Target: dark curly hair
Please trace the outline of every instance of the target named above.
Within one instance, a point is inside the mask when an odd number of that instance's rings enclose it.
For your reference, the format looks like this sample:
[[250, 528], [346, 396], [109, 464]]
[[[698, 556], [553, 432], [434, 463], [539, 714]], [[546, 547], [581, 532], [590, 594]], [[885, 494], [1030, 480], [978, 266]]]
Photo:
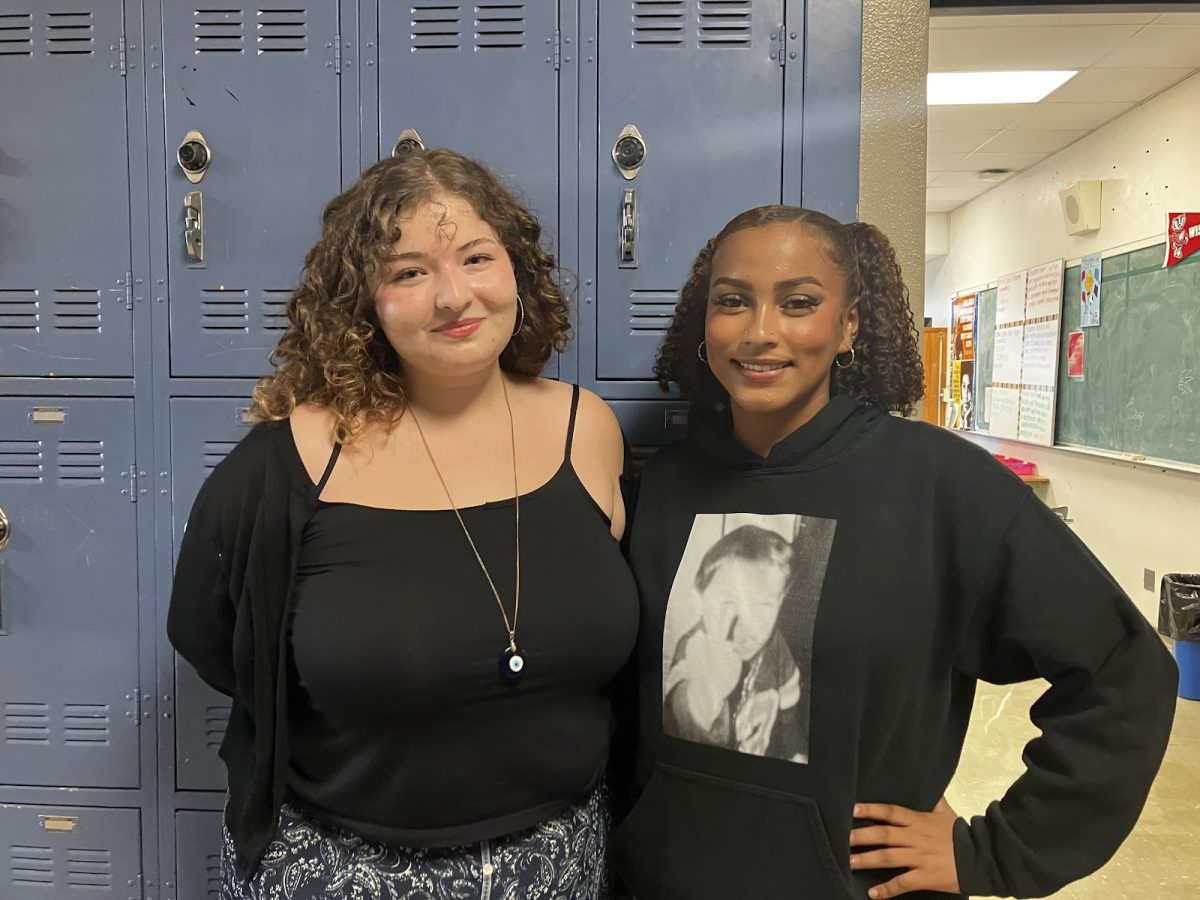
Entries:
[[274, 371], [255, 386], [252, 414], [265, 421], [287, 418], [300, 403], [310, 402], [329, 408], [335, 416], [334, 437], [342, 443], [353, 439], [368, 422], [392, 423], [402, 415], [405, 402], [404, 376], [401, 361], [381, 330], [375, 309], [374, 290], [400, 233], [399, 219], [418, 206], [444, 194], [464, 200], [496, 233], [512, 263], [525, 312], [523, 326], [501, 354], [500, 365], [503, 371], [530, 376], [539, 374], [553, 351], [565, 349], [570, 329], [569, 313], [554, 258], [540, 245], [541, 225], [485, 166], [447, 149], [428, 149], [384, 160], [368, 168], [353, 186], [332, 200], [323, 211], [321, 238], [306, 256], [300, 285], [292, 294], [287, 308], [290, 325], [270, 356]]
[[742, 230], [777, 223], [792, 223], [811, 230], [823, 237], [829, 258], [845, 278], [848, 302], [858, 302], [859, 328], [854, 345], [854, 364], [846, 368], [832, 367], [831, 393], [849, 395], [857, 404], [910, 415], [924, 394], [923, 373], [916, 327], [893, 246], [879, 229], [863, 222], [843, 224], [823, 213], [791, 206], [773, 205], [751, 209], [736, 216], [700, 252], [683, 287], [674, 315], [657, 357], [654, 372], [664, 392], [674, 382], [692, 401], [713, 405], [728, 401], [728, 396], [707, 365], [699, 359], [697, 349], [704, 337], [713, 254], [727, 237]]

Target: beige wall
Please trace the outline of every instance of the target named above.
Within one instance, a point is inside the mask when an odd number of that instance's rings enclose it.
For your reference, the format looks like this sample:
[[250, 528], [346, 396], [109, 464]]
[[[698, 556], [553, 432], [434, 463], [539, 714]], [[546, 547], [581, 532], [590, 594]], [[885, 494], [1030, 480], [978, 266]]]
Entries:
[[926, 81], [928, 66], [928, 0], [863, 0], [862, 131], [861, 139], [859, 219], [879, 226], [891, 239], [911, 293], [910, 304], [919, 327], [923, 315], [926, 161], [927, 140]]

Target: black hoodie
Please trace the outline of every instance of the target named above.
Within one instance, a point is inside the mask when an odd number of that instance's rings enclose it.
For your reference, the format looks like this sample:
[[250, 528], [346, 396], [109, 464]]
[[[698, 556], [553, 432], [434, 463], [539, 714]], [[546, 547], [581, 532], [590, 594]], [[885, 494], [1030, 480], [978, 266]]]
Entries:
[[728, 412], [693, 411], [688, 439], [661, 451], [645, 467], [631, 539], [631, 560], [641, 590], [639, 802], [612, 838], [618, 869], [639, 900], [858, 898], [896, 873], [849, 871], [849, 835], [855, 802], [893, 803], [930, 811], [946, 790], [958, 764], [978, 679], [1002, 685], [1042, 677], [1051, 683], [1031, 713], [1042, 734], [1025, 749], [1026, 772], [983, 815], [955, 824], [954, 849], [963, 894], [1042, 897], [1102, 866], [1133, 827], [1164, 753], [1174, 712], [1175, 665], [1147, 621], [1083, 544], [1022, 482], [980, 449], [948, 431], [862, 408], [840, 395], [762, 459], [734, 442]]

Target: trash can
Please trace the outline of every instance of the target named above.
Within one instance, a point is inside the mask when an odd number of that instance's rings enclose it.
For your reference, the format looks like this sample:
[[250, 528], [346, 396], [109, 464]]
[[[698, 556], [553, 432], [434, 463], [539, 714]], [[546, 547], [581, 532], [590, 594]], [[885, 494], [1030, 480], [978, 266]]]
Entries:
[[1172, 639], [1179, 672], [1179, 696], [1190, 700], [1200, 700], [1200, 574], [1167, 574], [1161, 580], [1158, 632]]

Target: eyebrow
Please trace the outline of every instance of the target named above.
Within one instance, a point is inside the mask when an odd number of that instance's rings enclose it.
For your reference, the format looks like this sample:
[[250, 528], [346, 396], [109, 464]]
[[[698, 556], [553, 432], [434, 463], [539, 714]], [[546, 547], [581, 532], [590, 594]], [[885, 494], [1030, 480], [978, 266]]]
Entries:
[[[823, 283], [817, 278], [813, 276], [802, 276], [781, 281], [775, 284], [775, 290], [782, 290], [805, 285], [813, 285], [824, 288]], [[751, 289], [752, 285], [748, 282], [740, 279], [725, 277], [720, 277], [713, 282], [713, 287], [722, 284], [741, 289]]]
[[[427, 255], [419, 251], [408, 251], [387, 256], [386, 259], [389, 262], [412, 259], [422, 259]], [[489, 237], [483, 236], [467, 242], [459, 246], [456, 251], [460, 253], [466, 251], [482, 244], [491, 243], [499, 243]]]

